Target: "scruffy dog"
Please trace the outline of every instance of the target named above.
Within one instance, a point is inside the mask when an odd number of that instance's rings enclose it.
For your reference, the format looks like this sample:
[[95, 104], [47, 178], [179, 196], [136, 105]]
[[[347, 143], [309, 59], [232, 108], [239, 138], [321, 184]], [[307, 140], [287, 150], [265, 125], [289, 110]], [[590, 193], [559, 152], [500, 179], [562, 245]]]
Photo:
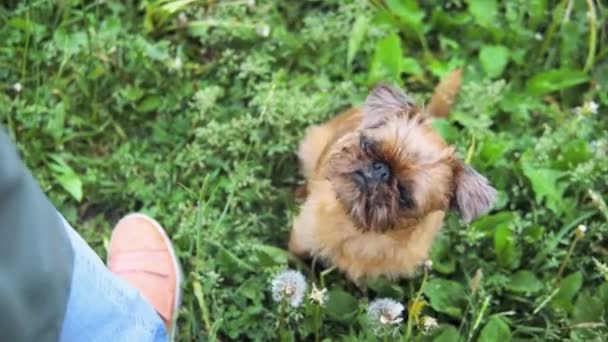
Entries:
[[[381, 276], [392, 278], [412, 276], [418, 265], [427, 260], [430, 247], [442, 224], [447, 211], [453, 209], [466, 223], [488, 212], [494, 204], [496, 192], [483, 176], [457, 158], [454, 147], [447, 144], [433, 128], [427, 110], [421, 111], [401, 89], [387, 85], [378, 85], [368, 96], [363, 107], [348, 110], [322, 125], [310, 127], [298, 151], [302, 171], [307, 180], [307, 197], [294, 223], [289, 243], [289, 250], [296, 255], [317, 257], [334, 265], [354, 281]], [[437, 89], [433, 98], [435, 116], [446, 115], [446, 102], [438, 99]]]

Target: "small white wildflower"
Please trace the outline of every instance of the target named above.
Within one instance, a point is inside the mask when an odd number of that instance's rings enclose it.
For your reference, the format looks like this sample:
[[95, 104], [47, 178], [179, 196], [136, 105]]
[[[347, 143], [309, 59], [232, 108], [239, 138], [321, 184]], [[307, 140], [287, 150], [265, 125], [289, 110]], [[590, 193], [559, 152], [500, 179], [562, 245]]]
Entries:
[[327, 290], [326, 288], [320, 289], [319, 290], [313, 282], [313, 287], [310, 294], [309, 293], [309, 298], [312, 302], [316, 303], [321, 306], [325, 306], [324, 305], [327, 299]]
[[585, 106], [588, 111], [593, 114], [597, 114], [599, 107], [599, 106], [596, 102], [592, 101], [590, 101], [585, 103]]
[[535, 32], [534, 38], [539, 41], [543, 40], [543, 35], [541, 33], [537, 32], [536, 34]]
[[256, 1], [254, 0], [246, 0], [246, 4], [251, 7], [252, 7], [256, 5]]
[[180, 12], [177, 19], [178, 21], [179, 26], [183, 27], [187, 26], [189, 20], [187, 14], [184, 12]]
[[580, 232], [585, 233], [587, 231], [587, 227], [586, 226], [581, 224], [581, 226], [580, 224], [577, 228]]
[[286, 270], [275, 277], [271, 283], [271, 289], [273, 298], [276, 302], [280, 302], [284, 300], [288, 301], [292, 307], [298, 307], [302, 302], [307, 286], [305, 278], [301, 272], [294, 270]]
[[427, 272], [430, 272], [432, 269], [433, 264], [432, 260], [428, 259], [424, 262], [424, 267]]
[[428, 316], [424, 316], [422, 319], [422, 324], [423, 332], [426, 334], [432, 331], [438, 327], [438, 323], [436, 319], [432, 317]]
[[176, 57], [173, 61], [172, 66], [174, 69], [179, 70], [182, 68], [183, 64], [183, 63], [180, 57]]
[[575, 235], [577, 239], [580, 239], [584, 237], [585, 233], [587, 230], [587, 226], [586, 226], [582, 224], [576, 228]]
[[268, 25], [264, 24], [261, 24], [256, 27], [256, 33], [262, 37], [268, 37], [270, 33], [270, 28]]
[[608, 265], [602, 263], [594, 257], [592, 258], [595, 264], [597, 269], [604, 277], [607, 282], [608, 280]]
[[577, 115], [584, 115], [597, 114], [599, 107], [599, 105], [594, 101], [586, 101], [582, 106], [574, 108], [574, 110]]
[[388, 298], [381, 298], [373, 301], [368, 305], [367, 312], [368, 316], [372, 323], [378, 326], [383, 327], [399, 325], [403, 319], [401, 315], [404, 310], [404, 306], [400, 303], [392, 299]]
[[12, 87], [15, 92], [19, 93], [21, 92], [23, 88], [21, 84], [21, 83], [18, 82], [14, 84], [13, 85]]

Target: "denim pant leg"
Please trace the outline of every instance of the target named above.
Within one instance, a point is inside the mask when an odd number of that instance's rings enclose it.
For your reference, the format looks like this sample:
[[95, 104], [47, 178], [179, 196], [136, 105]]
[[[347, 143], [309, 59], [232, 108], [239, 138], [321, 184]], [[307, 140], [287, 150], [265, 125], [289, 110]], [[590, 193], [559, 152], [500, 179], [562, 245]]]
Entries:
[[128, 283], [109, 272], [106, 266], [96, 254], [69, 224], [62, 218], [74, 249], [74, 265], [69, 298], [60, 339], [61, 342], [78, 342], [82, 341], [93, 342], [99, 341], [118, 342], [154, 342], [167, 341], [167, 333], [161, 318], [138, 290], [132, 287]]

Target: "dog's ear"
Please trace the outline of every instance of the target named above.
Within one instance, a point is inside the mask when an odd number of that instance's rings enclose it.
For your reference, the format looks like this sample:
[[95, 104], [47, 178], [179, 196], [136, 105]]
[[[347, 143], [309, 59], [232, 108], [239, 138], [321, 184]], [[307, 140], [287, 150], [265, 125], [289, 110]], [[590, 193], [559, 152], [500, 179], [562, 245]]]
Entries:
[[414, 105], [411, 99], [406, 95], [404, 91], [394, 86], [386, 84], [379, 84], [371, 91], [366, 100], [363, 108], [364, 114], [362, 125], [363, 128], [367, 128], [376, 126], [385, 120], [387, 116], [402, 112], [409, 112], [414, 109]]
[[488, 183], [487, 179], [471, 167], [457, 160], [454, 170], [454, 191], [452, 199], [451, 206], [459, 215], [464, 223], [468, 223], [480, 216], [485, 214], [491, 210], [494, 205], [497, 195], [497, 191]]

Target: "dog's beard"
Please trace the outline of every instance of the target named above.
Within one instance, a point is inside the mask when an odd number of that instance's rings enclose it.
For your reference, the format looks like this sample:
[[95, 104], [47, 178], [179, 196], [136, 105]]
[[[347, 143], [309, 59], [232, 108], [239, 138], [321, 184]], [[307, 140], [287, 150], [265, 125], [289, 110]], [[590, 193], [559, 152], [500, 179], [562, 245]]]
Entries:
[[388, 189], [388, 185], [374, 185], [368, 186], [362, 185], [350, 176], [343, 176], [331, 180], [338, 199], [344, 206], [346, 211], [354, 222], [356, 227], [364, 231], [385, 232], [395, 227], [399, 217], [398, 209], [392, 190]]

